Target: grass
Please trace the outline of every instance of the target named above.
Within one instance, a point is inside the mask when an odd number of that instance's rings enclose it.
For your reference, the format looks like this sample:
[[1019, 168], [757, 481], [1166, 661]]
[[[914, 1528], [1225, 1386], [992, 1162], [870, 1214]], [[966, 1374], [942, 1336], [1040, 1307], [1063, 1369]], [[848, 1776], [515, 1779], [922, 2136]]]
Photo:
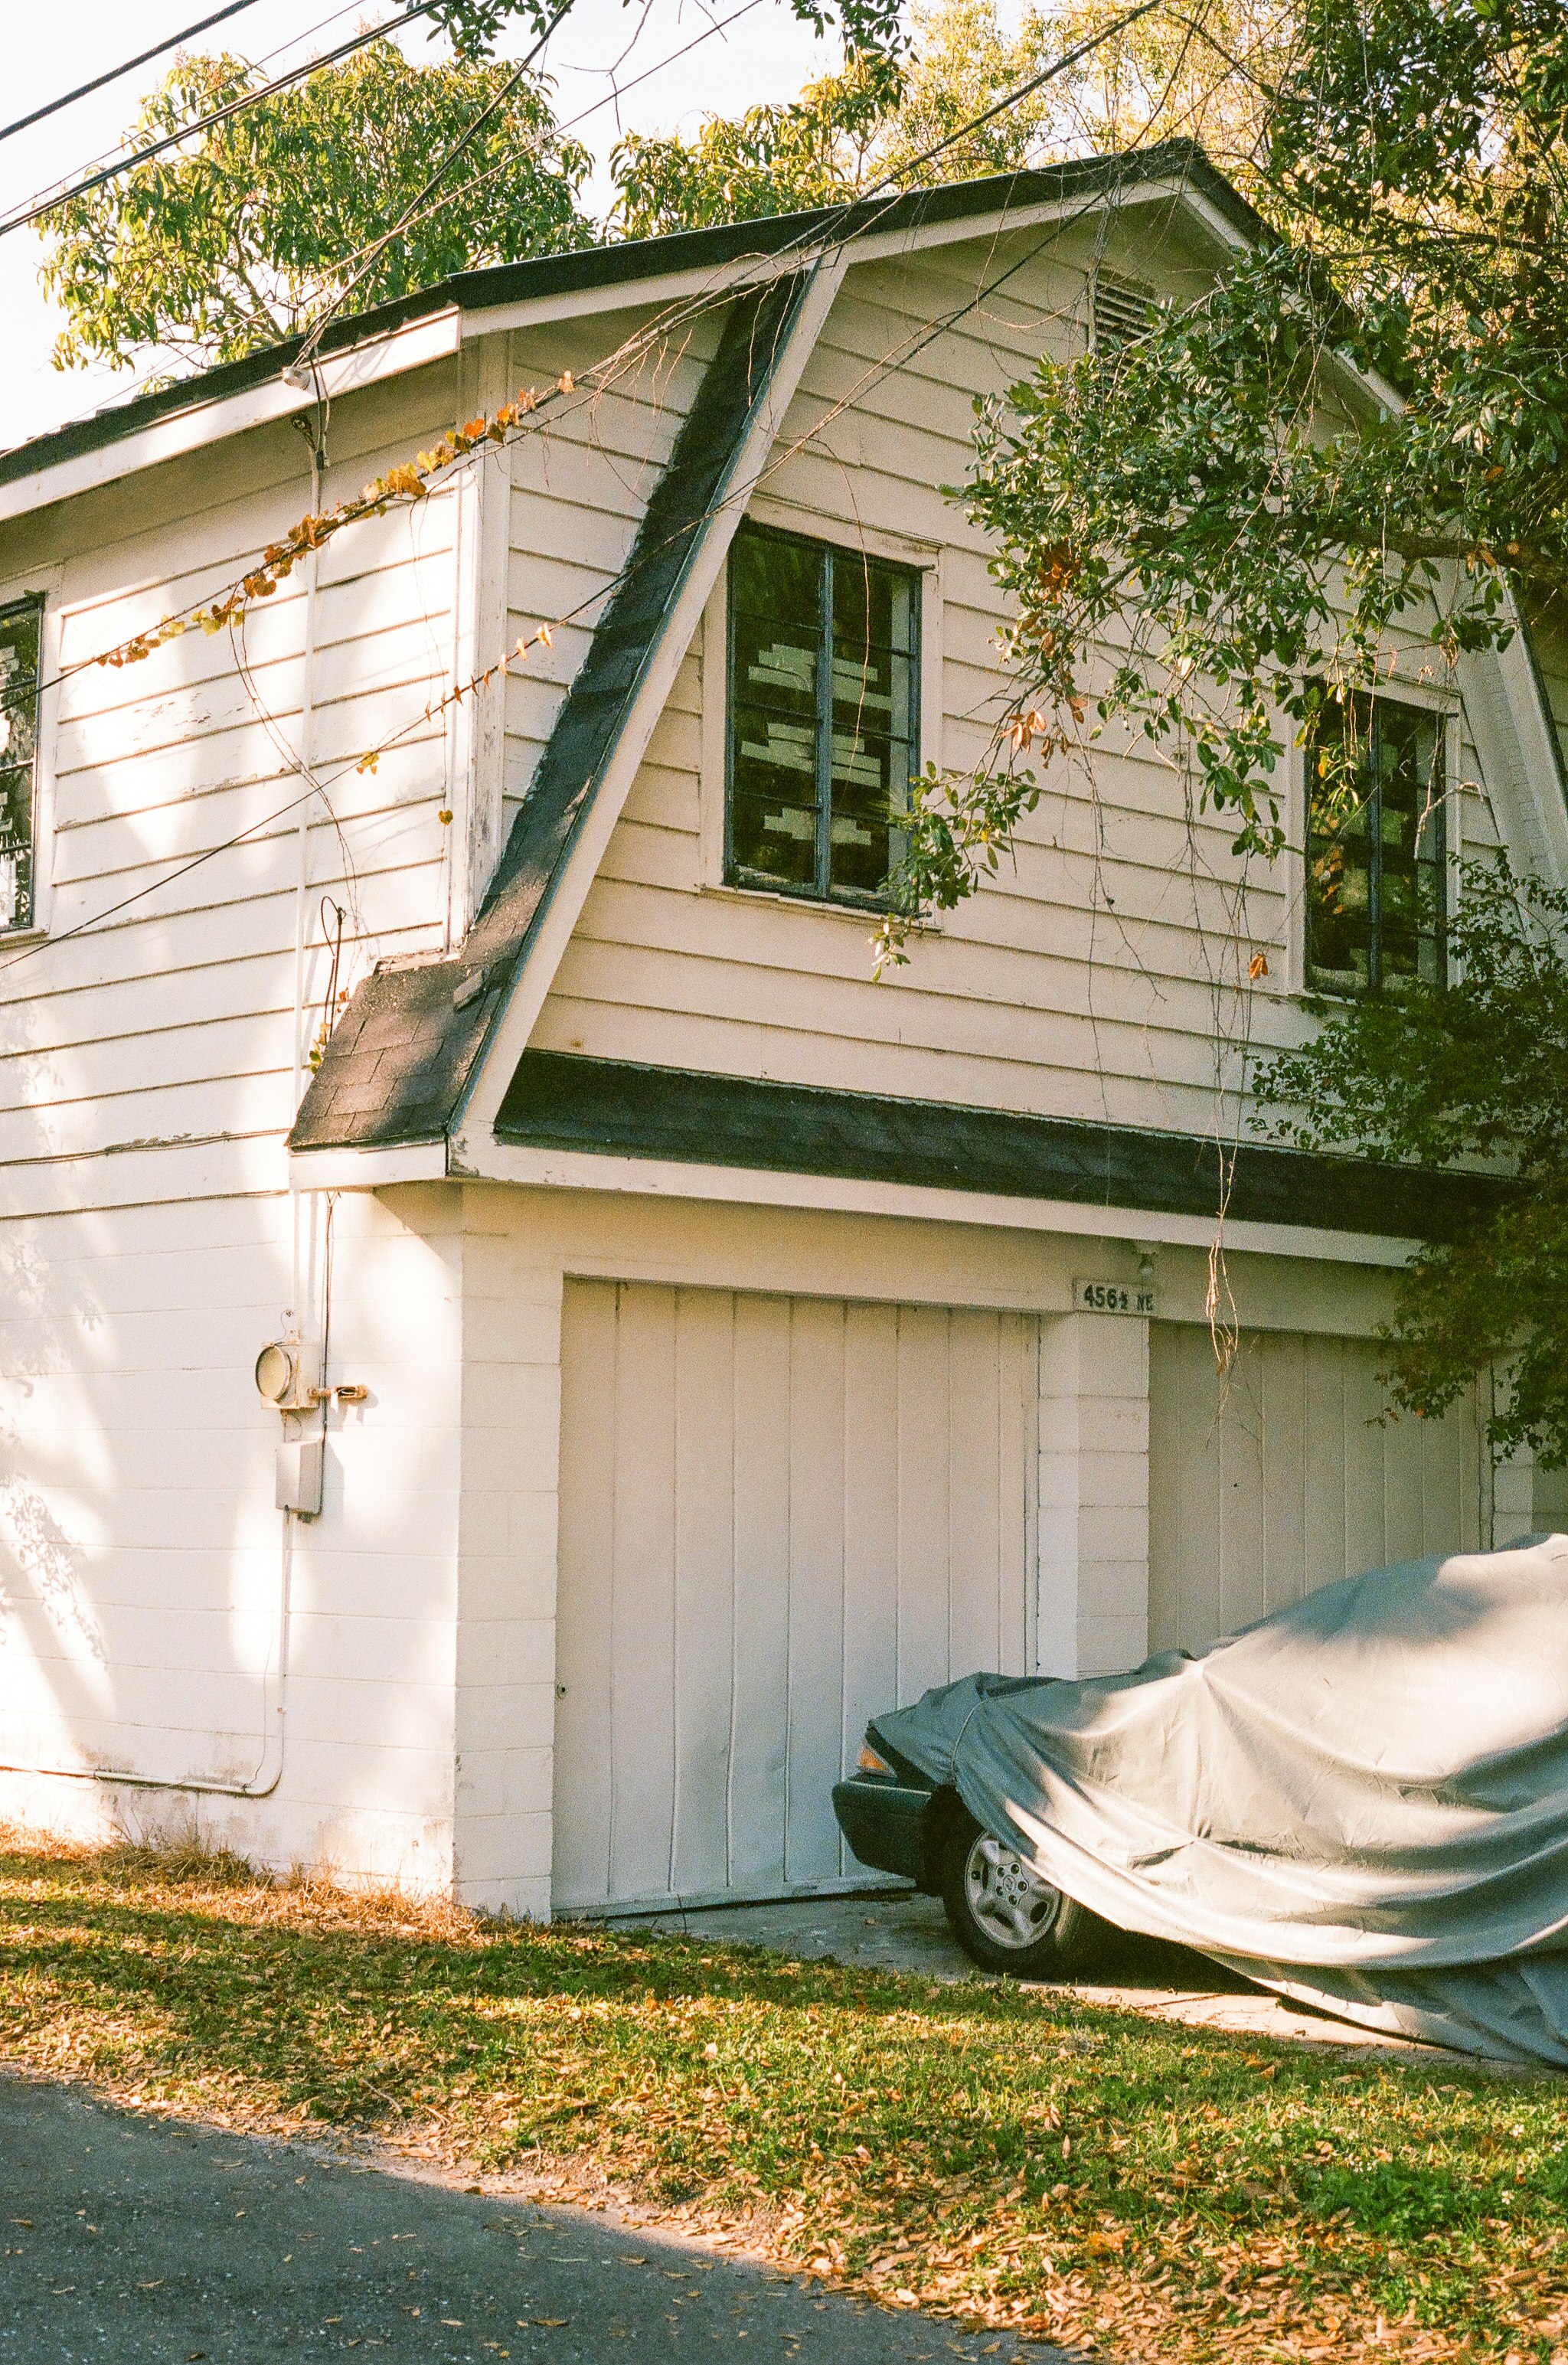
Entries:
[[913, 2303], [1128, 2360], [1320, 2357], [1568, 2360], [1568, 2107], [1559, 2080], [1499, 2077], [1458, 2062], [1355, 2058], [1193, 2031], [1057, 1995], [815, 1965], [659, 1933], [499, 1924], [392, 1897], [271, 1885], [232, 1858], [32, 1844], [0, 1833], [0, 2056], [36, 2072], [83, 2077], [126, 2099], [296, 2133], [355, 2130], [486, 2169], [549, 2171], [562, 2192], [620, 2189], [905, 2307]]

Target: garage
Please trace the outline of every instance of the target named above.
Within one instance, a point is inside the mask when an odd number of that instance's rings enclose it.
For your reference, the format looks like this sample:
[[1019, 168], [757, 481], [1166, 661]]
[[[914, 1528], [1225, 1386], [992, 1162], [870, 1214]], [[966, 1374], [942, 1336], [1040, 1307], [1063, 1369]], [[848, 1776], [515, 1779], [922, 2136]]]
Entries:
[[1207, 1326], [1157, 1322], [1150, 1327], [1149, 1469], [1149, 1645], [1196, 1651], [1325, 1583], [1387, 1563], [1475, 1546], [1482, 1530], [1484, 1460], [1474, 1404], [1456, 1407], [1443, 1421], [1383, 1418], [1387, 1395], [1377, 1375], [1383, 1354], [1375, 1340], [1284, 1331], [1243, 1331], [1227, 1370], [1221, 1371]]
[[557, 1911], [611, 1911], [646, 1903], [780, 1895], [855, 1881], [830, 1810], [830, 1786], [856, 1757], [868, 1716], [978, 1665], [1025, 1673], [1032, 1635], [1038, 1324], [1030, 1315], [583, 1280], [567, 1282], [565, 1304], [553, 1889]]

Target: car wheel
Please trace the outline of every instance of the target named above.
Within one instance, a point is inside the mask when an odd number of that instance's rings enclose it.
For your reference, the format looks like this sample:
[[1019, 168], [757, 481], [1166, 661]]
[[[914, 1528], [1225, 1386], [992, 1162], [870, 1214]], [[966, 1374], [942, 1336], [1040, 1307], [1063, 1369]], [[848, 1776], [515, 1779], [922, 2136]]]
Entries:
[[967, 1812], [954, 1816], [944, 1854], [942, 1893], [948, 1922], [960, 1945], [976, 1963], [989, 1970], [1028, 1978], [1059, 1977], [1086, 1967], [1106, 1926], [1097, 1916], [1042, 1879], [1015, 1852], [982, 1830]]

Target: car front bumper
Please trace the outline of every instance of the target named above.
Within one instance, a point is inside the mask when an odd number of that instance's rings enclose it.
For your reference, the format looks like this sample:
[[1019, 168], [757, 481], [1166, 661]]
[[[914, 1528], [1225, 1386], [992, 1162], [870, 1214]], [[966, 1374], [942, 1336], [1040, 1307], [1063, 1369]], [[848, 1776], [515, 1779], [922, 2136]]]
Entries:
[[935, 1795], [931, 1789], [903, 1783], [894, 1775], [860, 1772], [838, 1783], [831, 1792], [834, 1810], [845, 1839], [857, 1859], [869, 1867], [901, 1876], [927, 1890], [934, 1888]]

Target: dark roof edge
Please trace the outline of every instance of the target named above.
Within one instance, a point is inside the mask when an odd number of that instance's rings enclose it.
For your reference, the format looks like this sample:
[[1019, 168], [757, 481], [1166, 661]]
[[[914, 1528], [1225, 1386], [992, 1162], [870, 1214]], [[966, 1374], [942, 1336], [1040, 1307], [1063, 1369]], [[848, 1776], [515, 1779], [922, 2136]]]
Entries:
[[[507, 1143], [690, 1164], [806, 1174], [1217, 1219], [1222, 1194], [1221, 1148], [1212, 1138], [820, 1088], [531, 1050], [520, 1062], [497, 1119], [497, 1138]], [[1494, 1205], [1505, 1186], [1486, 1177], [1445, 1174], [1245, 1142], [1222, 1152], [1230, 1166], [1226, 1220], [1394, 1239], [1447, 1238]]]
[[[846, 240], [912, 230], [1126, 183], [1132, 185], [1180, 174], [1248, 240], [1268, 235], [1261, 219], [1190, 140], [1170, 140], [1150, 149], [910, 191], [905, 196], [568, 251], [453, 275], [433, 286], [332, 323], [319, 341], [322, 353], [338, 353], [454, 307], [472, 310], [595, 290], [755, 257], [764, 263], [830, 229]], [[295, 337], [49, 432], [0, 454], [0, 485], [8, 484], [119, 442], [150, 424], [265, 385], [297, 356], [304, 339]]]

